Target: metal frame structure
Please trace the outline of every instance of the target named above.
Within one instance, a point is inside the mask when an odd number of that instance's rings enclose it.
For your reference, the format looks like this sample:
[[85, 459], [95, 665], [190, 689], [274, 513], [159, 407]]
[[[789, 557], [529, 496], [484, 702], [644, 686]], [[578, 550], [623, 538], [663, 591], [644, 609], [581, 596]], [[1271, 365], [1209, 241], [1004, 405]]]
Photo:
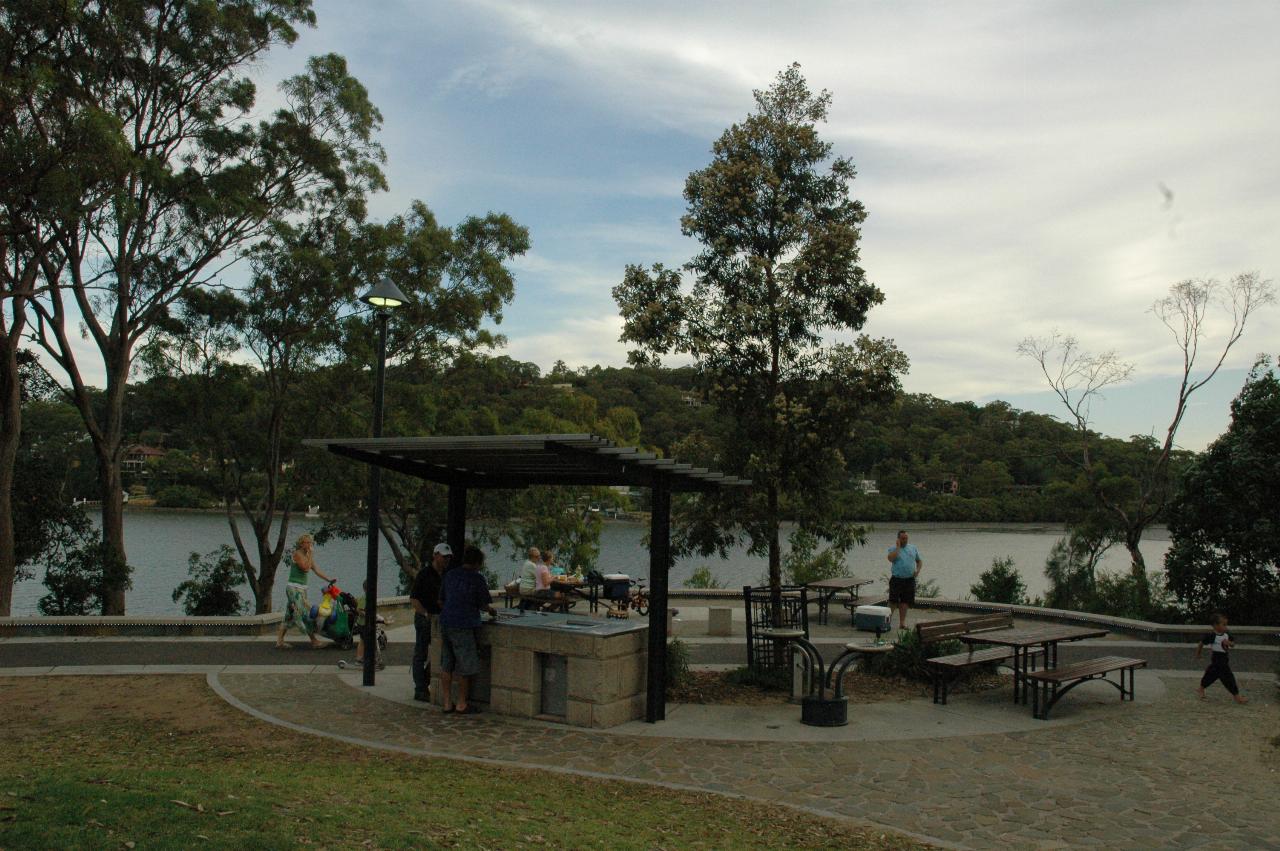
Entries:
[[[652, 722], [665, 719], [668, 577], [671, 564], [670, 533], [671, 494], [676, 493], [710, 493], [725, 487], [748, 487], [751, 481], [682, 463], [632, 447], [622, 447], [592, 434], [441, 436], [408, 438], [308, 439], [303, 445], [326, 449], [336, 455], [448, 486], [446, 538], [454, 552], [461, 553], [464, 545], [468, 489], [517, 489], [535, 485], [566, 486], [603, 486], [626, 485], [652, 489], [650, 544], [650, 588], [646, 720]], [[375, 574], [370, 588], [377, 589]]]

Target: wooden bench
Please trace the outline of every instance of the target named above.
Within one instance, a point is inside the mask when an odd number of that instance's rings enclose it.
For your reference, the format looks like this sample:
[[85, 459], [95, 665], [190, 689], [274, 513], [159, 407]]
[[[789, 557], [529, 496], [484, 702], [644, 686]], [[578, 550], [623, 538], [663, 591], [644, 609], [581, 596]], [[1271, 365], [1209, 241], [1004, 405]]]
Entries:
[[[987, 664], [1005, 662], [1014, 656], [1013, 648], [998, 647], [976, 650], [972, 646], [967, 651], [933, 658], [927, 660], [933, 686], [933, 703], [946, 705], [950, 686], [966, 668]], [[922, 644], [931, 644], [946, 640], [958, 639], [961, 635], [1012, 628], [1013, 617], [1008, 611], [931, 621], [917, 624], [916, 632]], [[1032, 649], [1029, 653], [1031, 664], [1042, 651]]]
[[[1134, 698], [1134, 673], [1136, 669], [1146, 667], [1146, 660], [1108, 656], [1041, 671], [1027, 672], [1027, 678], [1031, 684], [1033, 692], [1033, 717], [1046, 721], [1050, 711], [1057, 701], [1078, 684], [1094, 680], [1101, 680], [1119, 688], [1122, 703], [1127, 697], [1131, 702]], [[1114, 671], [1120, 672], [1120, 683], [1108, 679], [1106, 675]], [[1127, 690], [1125, 686], [1125, 671], [1129, 673]]]

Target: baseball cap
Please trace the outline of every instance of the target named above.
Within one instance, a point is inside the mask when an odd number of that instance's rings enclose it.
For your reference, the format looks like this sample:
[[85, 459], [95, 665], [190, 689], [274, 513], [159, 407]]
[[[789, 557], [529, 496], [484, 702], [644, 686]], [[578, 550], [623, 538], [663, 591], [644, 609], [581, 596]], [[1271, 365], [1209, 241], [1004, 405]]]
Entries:
[[436, 554], [448, 556], [452, 556], [452, 548], [446, 543], [439, 543], [434, 547], [433, 554]]

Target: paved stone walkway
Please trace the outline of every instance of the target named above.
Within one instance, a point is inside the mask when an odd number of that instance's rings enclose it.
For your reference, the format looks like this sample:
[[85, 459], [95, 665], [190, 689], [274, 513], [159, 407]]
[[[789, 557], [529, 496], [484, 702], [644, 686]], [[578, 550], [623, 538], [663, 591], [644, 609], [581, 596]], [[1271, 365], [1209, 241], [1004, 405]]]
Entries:
[[[210, 674], [210, 682], [234, 703], [266, 719], [367, 744], [418, 752], [700, 788], [814, 809], [973, 848], [1280, 848], [1276, 794], [1280, 787], [1280, 754], [1269, 741], [1280, 732], [1274, 686], [1258, 679], [1246, 683], [1254, 701], [1245, 707], [1232, 706], [1220, 689], [1207, 704], [1194, 700], [1194, 680], [1173, 674], [1164, 679], [1167, 692], [1156, 702], [1099, 706], [1079, 722], [997, 734], [875, 741], [722, 741], [598, 733], [486, 716], [452, 717], [352, 689], [334, 675], [332, 688], [321, 687], [314, 674], [304, 684], [288, 674]], [[1065, 699], [1055, 711], [1062, 714], [1083, 688]], [[975, 702], [994, 698], [966, 694]]]

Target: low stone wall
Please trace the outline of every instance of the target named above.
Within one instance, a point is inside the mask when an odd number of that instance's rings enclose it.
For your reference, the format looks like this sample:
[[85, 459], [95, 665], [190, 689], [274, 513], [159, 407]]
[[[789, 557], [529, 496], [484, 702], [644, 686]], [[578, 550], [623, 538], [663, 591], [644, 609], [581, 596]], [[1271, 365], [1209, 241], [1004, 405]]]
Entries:
[[[0, 637], [173, 637], [196, 636], [256, 636], [274, 634], [284, 617], [280, 612], [267, 614], [229, 617], [162, 616], [48, 616], [0, 618]], [[382, 615], [407, 616], [410, 610], [407, 596], [398, 596], [378, 600], [378, 610]]]

